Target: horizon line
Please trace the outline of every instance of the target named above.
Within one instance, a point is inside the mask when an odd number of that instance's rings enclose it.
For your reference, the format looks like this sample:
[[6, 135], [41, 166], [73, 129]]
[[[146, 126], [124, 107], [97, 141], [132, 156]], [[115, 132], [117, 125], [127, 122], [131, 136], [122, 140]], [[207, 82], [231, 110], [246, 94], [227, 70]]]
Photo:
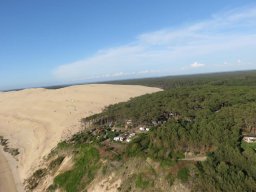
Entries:
[[197, 73], [186, 74], [170, 75], [152, 76], [151, 77], [131, 78], [120, 79], [106, 80], [99, 81], [83, 82], [72, 83], [62, 84], [54, 84], [46, 86], [42, 85], [43, 86], [31, 86], [18, 88], [10, 89], [6, 89], [0, 90], [0, 92], [4, 92], [19, 91], [29, 89], [37, 89], [41, 88], [46, 89], [59, 89], [63, 88], [68, 87], [79, 85], [99, 84], [110, 84], [116, 82], [121, 82], [134, 80], [153, 79], [163, 78], [170, 77], [184, 77], [205, 75], [216, 74], [236, 73], [251, 72], [256, 72], [256, 69], [250, 69], [248, 70], [244, 70], [226, 71], [213, 72]]

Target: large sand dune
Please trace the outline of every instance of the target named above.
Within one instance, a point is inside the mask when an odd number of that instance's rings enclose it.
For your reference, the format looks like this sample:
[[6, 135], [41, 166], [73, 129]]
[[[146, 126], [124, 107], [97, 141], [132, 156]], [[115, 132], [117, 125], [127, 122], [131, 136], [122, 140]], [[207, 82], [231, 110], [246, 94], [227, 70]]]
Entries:
[[62, 139], [77, 131], [81, 128], [80, 119], [87, 116], [100, 112], [105, 107], [112, 104], [128, 100], [129, 98], [153, 92], [160, 91], [160, 89], [140, 86], [110, 85], [83, 85], [79, 86], [74, 86], [56, 90], [38, 89], [30, 89], [4, 93], [0, 93], [0, 135], [8, 139], [11, 147], [18, 148], [21, 153], [18, 157], [18, 161], [16, 165], [8, 160], [15, 175], [22, 181], [30, 175], [40, 163], [43, 157], [48, 154], [53, 147]]

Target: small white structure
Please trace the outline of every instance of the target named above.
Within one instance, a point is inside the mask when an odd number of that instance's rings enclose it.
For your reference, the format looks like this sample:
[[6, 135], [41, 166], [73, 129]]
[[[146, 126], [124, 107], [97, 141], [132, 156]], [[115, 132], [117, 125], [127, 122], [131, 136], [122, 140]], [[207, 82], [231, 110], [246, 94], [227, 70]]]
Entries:
[[126, 139], [126, 143], [127, 141], [128, 143], [132, 140], [132, 136], [133, 137], [137, 134], [133, 133], [130, 133]]
[[115, 141], [119, 141], [119, 137], [114, 137], [113, 141], [114, 140]]
[[125, 139], [123, 137], [119, 136], [116, 137], [115, 136], [113, 140], [116, 141], [121, 141], [121, 142]]
[[129, 125], [133, 124], [132, 123], [132, 120], [127, 120], [126, 124]]
[[254, 136], [244, 136], [243, 139], [245, 142], [250, 143], [256, 143], [256, 137]]
[[149, 128], [141, 127], [138, 129], [141, 131], [149, 131], [150, 129]]

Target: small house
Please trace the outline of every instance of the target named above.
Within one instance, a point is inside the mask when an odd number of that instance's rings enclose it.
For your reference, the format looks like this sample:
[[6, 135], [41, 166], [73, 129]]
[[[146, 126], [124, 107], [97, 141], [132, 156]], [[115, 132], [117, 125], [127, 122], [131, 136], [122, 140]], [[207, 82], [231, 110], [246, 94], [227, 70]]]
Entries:
[[244, 136], [243, 138], [243, 142], [244, 141], [248, 143], [256, 143], [256, 136]]
[[115, 141], [119, 141], [119, 137], [114, 137], [113, 140]]

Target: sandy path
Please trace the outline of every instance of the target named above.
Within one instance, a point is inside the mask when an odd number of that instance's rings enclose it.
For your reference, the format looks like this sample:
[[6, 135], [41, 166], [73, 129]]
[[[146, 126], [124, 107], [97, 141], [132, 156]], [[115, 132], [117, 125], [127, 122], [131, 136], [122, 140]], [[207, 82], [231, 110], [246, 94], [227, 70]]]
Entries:
[[103, 108], [109, 105], [123, 101], [127, 101], [130, 97], [134, 97], [148, 93], [159, 91], [161, 89], [141, 86], [113, 85], [83, 85], [79, 86], [74, 86], [56, 90], [36, 89], [31, 89], [5, 93], [0, 93], [0, 135], [10, 140], [10, 147], [19, 148], [21, 153], [18, 157], [18, 175], [21, 180], [22, 181], [30, 175], [40, 163], [43, 157], [62, 139], [73, 133], [77, 132], [81, 128], [80, 123], [81, 118], [97, 113], [101, 112]]
[[206, 161], [207, 160], [207, 156], [197, 156], [193, 157], [181, 159], [179, 160], [186, 161]]

